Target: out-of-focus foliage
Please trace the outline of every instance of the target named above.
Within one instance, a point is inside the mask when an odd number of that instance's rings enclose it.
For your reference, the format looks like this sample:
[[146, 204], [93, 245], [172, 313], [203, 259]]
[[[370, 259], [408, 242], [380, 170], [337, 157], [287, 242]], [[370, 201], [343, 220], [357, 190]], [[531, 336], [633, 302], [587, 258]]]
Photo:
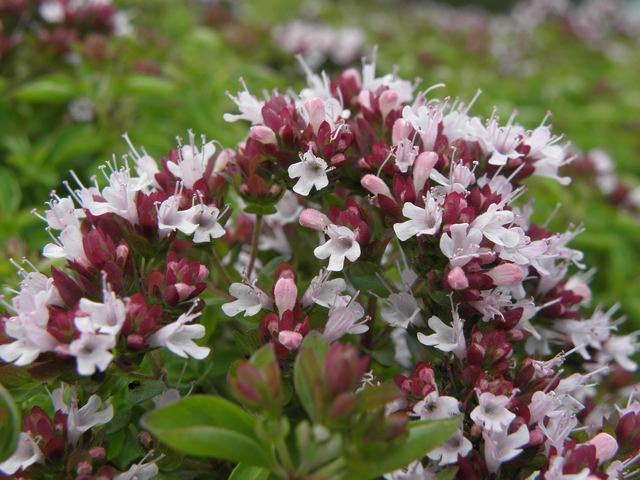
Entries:
[[[0, 241], [4, 254], [0, 264], [0, 278], [7, 278], [13, 268], [5, 258], [38, 257], [35, 249], [44, 239], [41, 222], [29, 212], [73, 169], [81, 175], [115, 154], [126, 151], [120, 135], [127, 131], [154, 156], [160, 157], [172, 146], [162, 141], [188, 129], [214, 136], [230, 147], [241, 137], [237, 126], [224, 123], [220, 113], [231, 105], [222, 92], [236, 89], [240, 73], [248, 85], [266, 85], [275, 88], [300, 81], [298, 64], [272, 40], [272, 28], [297, 18], [338, 27], [357, 27], [364, 32], [363, 54], [378, 44], [378, 63], [383, 70], [397, 64], [405, 77], [419, 76], [424, 86], [445, 82], [443, 94], [469, 101], [479, 88], [484, 92], [472, 108], [487, 115], [494, 106], [489, 99], [502, 99], [497, 109], [505, 118], [517, 104], [521, 123], [534, 128], [550, 110], [555, 130], [565, 132], [579, 151], [602, 147], [614, 157], [618, 174], [632, 186], [638, 184], [637, 154], [640, 149], [640, 88], [636, 79], [640, 66], [640, 50], [629, 38], [613, 37], [607, 49], [596, 49], [577, 38], [560, 19], [543, 22], [523, 39], [516, 32], [505, 35], [505, 25], [517, 29], [513, 14], [464, 13], [423, 2], [307, 2], [286, 0], [233, 2], [176, 2], [169, 0], [118, 1], [118, 7], [128, 12], [134, 29], [130, 36], [86, 39], [73, 47], [73, 62], [61, 57], [40, 57], [41, 51], [28, 43], [21, 45], [3, 65], [0, 81]], [[599, 266], [594, 282], [596, 301], [610, 305], [619, 301], [633, 318], [640, 319], [640, 301], [635, 293], [640, 276], [639, 219], [606, 202], [590, 178], [579, 178], [570, 189], [559, 189], [546, 182], [534, 186], [540, 215], [550, 214], [559, 202], [562, 206], [551, 223], [584, 223], [587, 231], [576, 240], [576, 247], [586, 250], [589, 263]]]

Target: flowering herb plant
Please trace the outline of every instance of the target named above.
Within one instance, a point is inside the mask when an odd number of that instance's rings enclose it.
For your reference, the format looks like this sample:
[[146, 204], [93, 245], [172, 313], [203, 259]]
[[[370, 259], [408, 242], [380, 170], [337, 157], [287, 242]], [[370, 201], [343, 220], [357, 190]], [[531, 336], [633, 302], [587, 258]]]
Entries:
[[540, 176], [567, 186], [570, 179], [558, 171], [572, 156], [544, 120], [531, 131], [516, 123], [515, 114], [502, 123], [496, 112], [487, 120], [471, 115], [472, 102], [433, 99], [433, 91], [391, 74], [376, 76], [375, 63], [365, 61], [361, 72], [349, 68], [333, 80], [305, 69], [309, 85], [300, 92], [251, 94], [247, 86], [231, 97], [239, 112], [225, 114], [225, 121], [250, 123], [247, 138], [233, 150], [190, 133], [159, 164], [125, 135], [130, 151], [121, 161], [108, 162], [97, 177], [65, 184], [69, 196], [53, 195], [41, 217], [52, 237], [42, 255], [57, 262], [49, 274], [15, 263], [23, 281], [5, 304], [0, 345], [0, 381], [8, 385], [24, 414], [21, 433], [16, 430], [19, 414], [5, 393], [1, 397], [9, 444], [0, 449], [0, 471], [16, 478], [138, 479], [153, 478], [353, 478], [622, 478], [634, 466], [640, 446], [640, 404], [626, 388], [635, 369], [636, 335], [617, 335], [616, 308], [589, 307], [591, 294], [581, 252], [569, 246], [581, 228], [556, 233], [532, 221], [534, 203], [525, 201], [527, 177]]

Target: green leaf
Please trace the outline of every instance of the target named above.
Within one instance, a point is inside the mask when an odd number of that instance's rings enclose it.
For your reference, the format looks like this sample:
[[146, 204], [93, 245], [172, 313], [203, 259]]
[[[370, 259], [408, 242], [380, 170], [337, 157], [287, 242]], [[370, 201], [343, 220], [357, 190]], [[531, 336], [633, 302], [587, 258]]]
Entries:
[[238, 406], [220, 397], [208, 396], [192, 396], [168, 406], [151, 412], [143, 417], [142, 425], [164, 443], [178, 451], [195, 456], [223, 459], [254, 466], [269, 467], [270, 461], [267, 449], [256, 437], [253, 418]]
[[2, 462], [12, 455], [17, 447], [20, 432], [21, 421], [20, 414], [6, 389], [0, 383], [0, 462]]
[[352, 471], [344, 478], [375, 478], [404, 467], [413, 461], [420, 459], [430, 451], [438, 447], [448, 440], [459, 428], [460, 418], [456, 417], [450, 419], [413, 421], [408, 424], [409, 434], [405, 443], [391, 450], [381, 459], [367, 459], [366, 463], [346, 460]]
[[380, 266], [370, 262], [359, 262], [344, 269], [344, 275], [346, 280], [353, 285], [356, 290], [360, 290], [362, 294], [368, 294], [372, 292], [379, 296], [385, 297], [389, 295], [389, 293], [379, 278], [376, 273], [380, 271]]
[[14, 93], [15, 98], [22, 101], [34, 103], [63, 103], [79, 96], [79, 90], [73, 80], [69, 77], [61, 75], [51, 75], [42, 77], [17, 89]]
[[5, 168], [0, 168], [0, 216], [5, 215], [10, 215], [16, 212], [21, 202], [21, 192], [17, 177], [9, 170]]
[[297, 395], [301, 402], [305, 410], [313, 420], [318, 420], [319, 415], [323, 405], [323, 387], [322, 383], [325, 358], [328, 348], [327, 344], [318, 332], [312, 331], [305, 339], [295, 361], [294, 368], [294, 384]]
[[264, 468], [252, 466], [241, 463], [235, 467], [233, 471], [229, 477], [229, 480], [267, 480], [269, 476], [270, 472]]
[[172, 94], [176, 89], [176, 85], [170, 80], [158, 77], [143, 75], [134, 75], [126, 79], [125, 89], [128, 94], [139, 96], [160, 96]]

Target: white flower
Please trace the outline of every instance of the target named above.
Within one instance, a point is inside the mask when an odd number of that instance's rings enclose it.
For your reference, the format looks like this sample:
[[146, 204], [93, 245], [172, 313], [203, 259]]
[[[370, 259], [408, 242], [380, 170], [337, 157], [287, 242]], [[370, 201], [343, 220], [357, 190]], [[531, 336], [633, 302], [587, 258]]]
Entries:
[[405, 222], [395, 224], [393, 228], [399, 240], [405, 241], [414, 236], [427, 235], [433, 235], [437, 233], [442, 223], [442, 209], [438, 204], [435, 198], [429, 193], [425, 198], [425, 207], [421, 208], [413, 204], [408, 202], [404, 204], [402, 212], [404, 216], [411, 219]]
[[[544, 480], [588, 480], [591, 476], [591, 470], [587, 467], [583, 468], [580, 472], [572, 474], [562, 473], [565, 465], [565, 460], [561, 455], [556, 455], [551, 460], [548, 468], [544, 475]], [[620, 478], [619, 476], [609, 477], [610, 478]]]
[[463, 322], [454, 310], [453, 326], [448, 326], [436, 316], [432, 316], [428, 321], [428, 325], [435, 333], [428, 335], [418, 332], [417, 337], [419, 342], [427, 346], [432, 346], [444, 352], [453, 352], [458, 359], [464, 359], [466, 356], [466, 345], [463, 330]]
[[504, 210], [499, 210], [498, 204], [491, 204], [485, 213], [477, 216], [471, 224], [471, 228], [479, 229], [486, 238], [494, 243], [509, 248], [514, 247], [520, 242], [520, 236], [516, 229], [508, 229], [502, 226], [514, 222], [514, 215], [512, 211]]
[[471, 126], [480, 144], [485, 152], [491, 154], [488, 164], [501, 166], [506, 165], [509, 160], [522, 156], [516, 149], [523, 139], [524, 133], [524, 129], [517, 125], [512, 125], [510, 120], [506, 126], [499, 126], [497, 117], [493, 116], [489, 121], [486, 127], [482, 125], [479, 119], [475, 118], [471, 120]]
[[236, 97], [232, 96], [228, 91], [227, 95], [238, 107], [240, 114], [235, 114], [225, 113], [223, 117], [226, 122], [234, 122], [240, 120], [246, 120], [255, 125], [263, 124], [264, 122], [261, 111], [264, 104], [264, 102], [258, 100], [249, 92], [246, 84], [243, 79], [240, 79], [245, 91], [240, 91]]
[[443, 109], [442, 105], [436, 105], [431, 104], [420, 106], [416, 108], [409, 106], [405, 106], [402, 112], [402, 118], [410, 123], [420, 136], [423, 144], [424, 151], [433, 151], [435, 146], [436, 141], [438, 134], [438, 129], [443, 117]]
[[150, 480], [155, 478], [158, 476], [159, 470], [157, 466], [153, 461], [148, 463], [144, 463], [134, 464], [125, 472], [119, 474], [115, 476], [113, 480]]
[[470, 414], [471, 419], [485, 430], [493, 432], [506, 432], [509, 425], [516, 415], [510, 411], [505, 407], [511, 402], [509, 398], [503, 395], [496, 396], [490, 392], [484, 392], [478, 396], [479, 403]]
[[162, 202], [159, 207], [157, 215], [158, 223], [158, 230], [161, 237], [166, 236], [172, 232], [179, 230], [187, 235], [193, 234], [199, 226], [193, 220], [193, 212], [186, 210], [179, 210], [180, 204], [180, 198], [176, 195], [172, 195]]
[[196, 243], [202, 243], [209, 242], [214, 239], [222, 237], [226, 232], [224, 228], [218, 223], [218, 217], [220, 213], [218, 208], [202, 204], [196, 204], [185, 212], [189, 218], [189, 223], [195, 225], [196, 229], [193, 233], [193, 241]]
[[0, 471], [6, 475], [11, 476], [20, 470], [26, 470], [27, 468], [35, 463], [44, 462], [44, 456], [33, 438], [28, 434], [22, 431], [19, 435], [19, 439], [17, 447], [14, 453], [6, 460], [0, 464]]
[[222, 309], [225, 314], [230, 317], [234, 316], [243, 311], [245, 316], [251, 316], [255, 315], [263, 309], [272, 309], [272, 301], [265, 293], [254, 285], [249, 285], [241, 283], [234, 283], [230, 285], [229, 294], [237, 299], [236, 300], [222, 305]]
[[329, 312], [329, 317], [323, 333], [323, 337], [328, 343], [332, 343], [346, 334], [362, 334], [370, 329], [366, 324], [367, 318], [359, 321], [364, 315], [364, 310], [360, 304], [354, 301], [350, 305], [346, 306], [336, 307]]
[[339, 278], [328, 280], [329, 272], [321, 270], [319, 274], [312, 279], [308, 288], [304, 294], [301, 300], [302, 305], [306, 307], [315, 304], [328, 308], [336, 306], [343, 306], [347, 304], [348, 300], [342, 305], [339, 304], [343, 296], [340, 294], [347, 289], [346, 283], [343, 279]]
[[67, 226], [72, 225], [79, 227], [79, 219], [85, 216], [82, 209], [76, 209], [73, 200], [67, 197], [60, 198], [53, 194], [52, 199], [48, 202], [49, 208], [45, 212], [45, 219], [49, 227], [59, 231], [64, 230]]
[[388, 474], [384, 475], [385, 480], [436, 480], [436, 474], [432, 471], [425, 469], [420, 461], [414, 461], [404, 468]]
[[79, 309], [87, 315], [91, 322], [93, 329], [97, 332], [112, 335], [116, 335], [120, 332], [125, 320], [126, 312], [124, 303], [121, 299], [117, 298], [114, 292], [110, 290], [105, 286], [103, 290], [103, 303], [95, 302], [85, 298], [82, 298], [79, 303]]
[[345, 258], [352, 262], [358, 259], [361, 254], [361, 249], [354, 232], [347, 227], [331, 224], [324, 230], [329, 239], [323, 244], [314, 249], [314, 255], [319, 259], [324, 259], [329, 258], [328, 271], [342, 271]]
[[181, 179], [185, 188], [191, 189], [197, 181], [203, 178], [211, 157], [215, 154], [216, 149], [213, 141], [206, 143], [203, 136], [202, 141], [199, 149], [195, 144], [195, 136], [192, 131], [189, 131], [189, 145], [180, 146], [178, 153], [179, 158], [177, 163], [172, 161], [167, 161], [166, 165], [169, 171], [176, 177]]
[[15, 342], [0, 345], [0, 358], [6, 362], [12, 362], [18, 366], [24, 366], [31, 363], [43, 352], [52, 351], [58, 346], [58, 342], [46, 329], [46, 323], [48, 319], [48, 315], [44, 318], [44, 322], [38, 320], [36, 315], [31, 313], [28, 313], [7, 319], [4, 326], [5, 330], [4, 332], [7, 336], [16, 340]]
[[45, 246], [42, 253], [44, 257], [52, 259], [65, 259], [86, 265], [88, 261], [86, 257], [83, 245], [83, 237], [79, 227], [74, 224], [69, 224], [60, 234], [56, 243], [50, 243]]
[[501, 464], [514, 458], [522, 452], [522, 448], [529, 442], [530, 437], [528, 427], [523, 423], [516, 432], [507, 435], [507, 430], [487, 431], [483, 431], [484, 445], [484, 451], [485, 459], [489, 472], [493, 473], [497, 472]]
[[411, 324], [417, 324], [422, 322], [422, 318], [420, 309], [415, 298], [411, 293], [404, 292], [394, 293], [389, 295], [381, 309], [381, 316], [385, 322], [394, 327], [398, 326], [406, 329]]
[[[108, 163], [102, 169], [103, 174], [108, 180], [109, 184], [100, 192], [97, 187], [84, 188], [82, 184], [78, 195], [83, 207], [96, 216], [113, 213], [126, 219], [134, 225], [138, 223], [138, 216], [136, 198], [138, 192], [146, 188], [149, 184], [150, 180], [146, 178], [132, 177], [129, 168], [125, 165], [119, 169], [115, 163]], [[111, 171], [107, 178], [107, 170]]]
[[396, 166], [400, 172], [405, 173], [412, 167], [418, 154], [418, 149], [410, 139], [402, 139], [395, 148], [394, 154]]
[[449, 396], [440, 396], [437, 391], [433, 391], [422, 400], [416, 403], [414, 407], [413, 412], [423, 420], [426, 419], [443, 419], [453, 417], [460, 413], [459, 402], [457, 399]]
[[482, 240], [482, 232], [474, 227], [470, 229], [466, 222], [461, 224], [454, 224], [450, 226], [450, 234], [444, 233], [440, 240], [440, 248], [443, 254], [449, 258], [451, 266], [456, 267], [461, 267], [465, 265], [474, 258], [478, 256], [481, 252], [480, 244]]
[[109, 405], [100, 411], [102, 400], [96, 395], [92, 395], [87, 402], [82, 408], [78, 409], [77, 404], [77, 399], [74, 391], [72, 395], [71, 404], [68, 410], [67, 427], [67, 437], [69, 442], [74, 446], [82, 435], [82, 434], [95, 426], [104, 425], [112, 420], [114, 413], [113, 406]]
[[198, 324], [188, 324], [194, 319], [198, 317], [201, 313], [192, 313], [189, 312], [181, 314], [176, 321], [163, 327], [152, 335], [149, 339], [149, 345], [153, 347], [165, 347], [173, 353], [183, 358], [191, 357], [200, 360], [208, 356], [210, 352], [210, 348], [197, 345], [193, 340], [202, 338], [205, 334], [205, 326]]
[[40, 15], [46, 22], [51, 23], [60, 23], [64, 20], [65, 16], [65, 10], [63, 5], [60, 0], [46, 0], [40, 4], [38, 11]]
[[95, 333], [91, 321], [88, 317], [76, 317], [74, 321], [76, 327], [81, 333], [80, 337], [73, 341], [69, 346], [69, 353], [76, 357], [78, 373], [81, 375], [93, 375], [96, 370], [103, 371], [107, 368], [113, 358], [111, 351], [115, 346], [116, 340], [112, 335]]
[[472, 450], [472, 443], [463, 435], [462, 431], [458, 431], [452, 436], [446, 442], [439, 447], [427, 453], [428, 458], [436, 462], [441, 466], [457, 463], [459, 455], [463, 457], [467, 455]]
[[310, 147], [308, 151], [300, 156], [300, 162], [290, 165], [288, 169], [288, 174], [291, 179], [300, 178], [293, 187], [293, 191], [304, 196], [308, 195], [313, 187], [320, 190], [329, 184], [327, 173], [327, 163], [322, 159], [315, 156]]

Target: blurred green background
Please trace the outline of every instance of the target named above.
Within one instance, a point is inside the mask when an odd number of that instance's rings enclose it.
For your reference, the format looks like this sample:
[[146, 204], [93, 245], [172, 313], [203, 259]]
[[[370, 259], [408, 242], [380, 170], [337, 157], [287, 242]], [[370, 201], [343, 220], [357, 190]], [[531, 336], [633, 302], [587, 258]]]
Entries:
[[[293, 56], [277, 42], [276, 26], [285, 31], [289, 22], [298, 19], [306, 22], [300, 30], [308, 51], [323, 49], [324, 37], [311, 35], [308, 25], [332, 29], [353, 28], [360, 32], [358, 46], [352, 36], [333, 42], [329, 51], [356, 49], [350, 65], [360, 68], [359, 57], [378, 45], [378, 72], [389, 72], [397, 65], [402, 78], [420, 77], [424, 87], [437, 83], [447, 84], [436, 94], [470, 100], [479, 88], [483, 93], [472, 111], [488, 116], [495, 106], [505, 120], [515, 107], [521, 123], [530, 128], [537, 126], [549, 110], [556, 133], [563, 132], [579, 152], [599, 147], [612, 155], [618, 177], [632, 188], [640, 184], [640, 54], [638, 30], [633, 30], [636, 2], [605, 2], [603, 15], [586, 1], [577, 7], [568, 2], [540, 1], [527, 4], [497, 0], [487, 0], [458, 9], [464, 2], [457, 0], [447, 5], [416, 1], [320, 1], [286, 0], [221, 2], [158, 0], [121, 0], [113, 3], [129, 15], [132, 31], [128, 36], [88, 37], [74, 44], [71, 55], [58, 56], [27, 37], [0, 61], [0, 243], [3, 253], [0, 263], [0, 282], [11, 285], [18, 281], [8, 259], [26, 256], [36, 261], [47, 236], [41, 221], [30, 213], [34, 207], [41, 209], [51, 190], [65, 191], [61, 184], [72, 168], [85, 180], [97, 172], [97, 165], [128, 150], [120, 136], [125, 132], [158, 160], [191, 128], [231, 147], [246, 134], [246, 125], [223, 123], [222, 114], [235, 108], [224, 92], [240, 90], [239, 77], [243, 77], [252, 92], [302, 86], [305, 80]], [[539, 179], [528, 184], [537, 202], [535, 220], [543, 222], [559, 202], [563, 206], [550, 225], [562, 231], [568, 224], [585, 224], [586, 230], [573, 245], [586, 251], [586, 262], [599, 270], [593, 282], [595, 301], [608, 307], [618, 302], [632, 320], [627, 329], [640, 328], [640, 215], [615, 206], [599, 191], [592, 173], [580, 173], [570, 187]], [[321, 58], [316, 68], [334, 72], [343, 67], [328, 55], [328, 61]], [[9, 20], [3, 17], [1, 34], [8, 35]], [[548, 13], [562, 3], [567, 11]]]

